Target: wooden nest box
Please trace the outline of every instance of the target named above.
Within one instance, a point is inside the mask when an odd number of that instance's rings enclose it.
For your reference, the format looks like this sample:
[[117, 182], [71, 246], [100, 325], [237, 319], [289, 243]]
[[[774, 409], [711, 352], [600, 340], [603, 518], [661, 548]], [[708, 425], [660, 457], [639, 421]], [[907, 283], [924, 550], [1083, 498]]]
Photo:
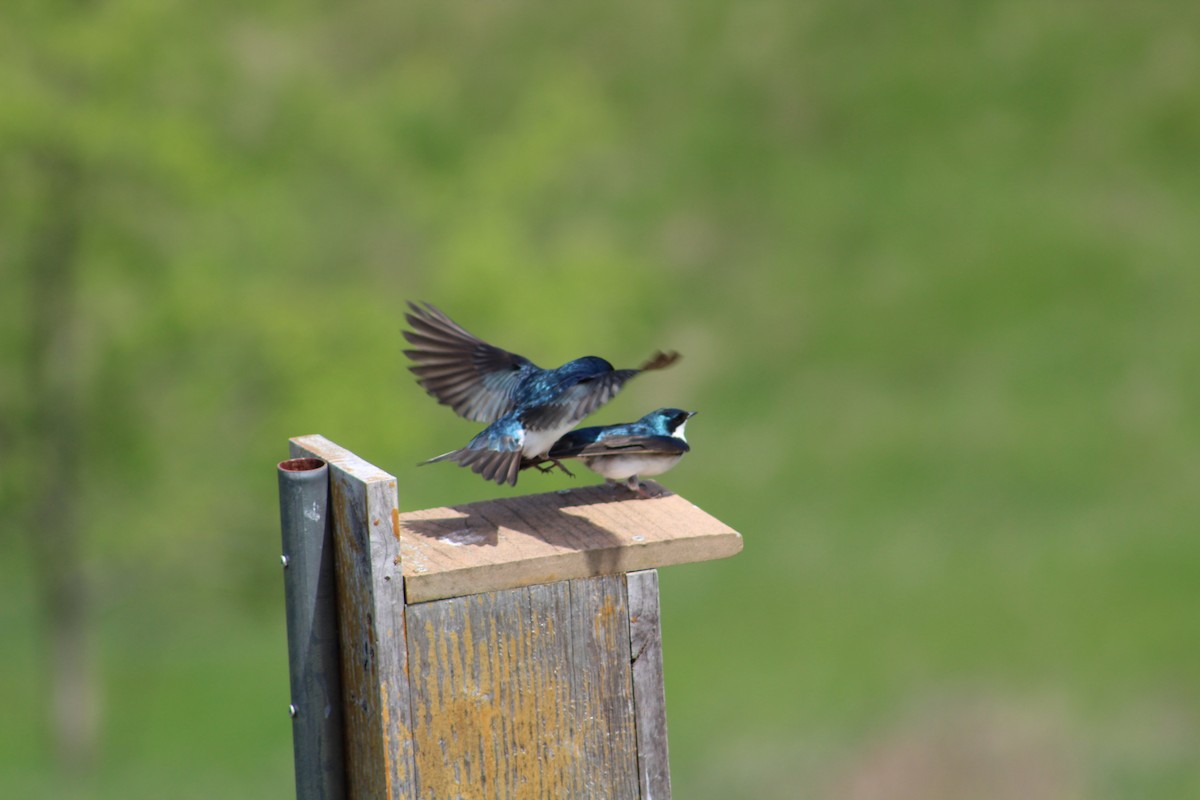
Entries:
[[291, 439], [292, 461], [279, 466], [298, 797], [427, 800], [458, 798], [632, 798], [666, 800], [670, 795], [656, 567], [726, 557], [741, 551], [741, 535], [675, 494], [640, 500], [624, 490], [605, 485], [400, 513], [395, 478], [318, 435]]

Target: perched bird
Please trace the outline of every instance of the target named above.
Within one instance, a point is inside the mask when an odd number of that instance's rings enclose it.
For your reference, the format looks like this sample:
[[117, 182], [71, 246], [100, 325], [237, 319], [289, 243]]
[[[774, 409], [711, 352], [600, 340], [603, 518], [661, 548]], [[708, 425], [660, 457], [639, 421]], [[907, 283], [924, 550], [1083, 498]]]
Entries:
[[660, 408], [631, 423], [582, 428], [569, 432], [556, 442], [549, 452], [550, 459], [578, 458], [588, 467], [612, 482], [624, 481], [627, 488], [644, 496], [649, 496], [639, 481], [639, 476], [658, 475], [672, 468], [690, 448], [685, 437], [686, 422], [698, 412], [670, 408]]
[[471, 334], [431, 304], [410, 304], [406, 319], [413, 329], [403, 334], [413, 348], [403, 351], [414, 363], [410, 368], [427, 393], [465, 418], [490, 424], [464, 447], [423, 462], [453, 461], [491, 481], [515, 485], [519, 470], [533, 466], [548, 472], [554, 465], [571, 475], [559, 460], [548, 455], [551, 446], [580, 421], [615, 396], [627, 381], [644, 371], [660, 369], [674, 364], [680, 357], [676, 352], [658, 352], [637, 369], [615, 369], [606, 359], [587, 355], [552, 369], [542, 369], [528, 359], [492, 345]]

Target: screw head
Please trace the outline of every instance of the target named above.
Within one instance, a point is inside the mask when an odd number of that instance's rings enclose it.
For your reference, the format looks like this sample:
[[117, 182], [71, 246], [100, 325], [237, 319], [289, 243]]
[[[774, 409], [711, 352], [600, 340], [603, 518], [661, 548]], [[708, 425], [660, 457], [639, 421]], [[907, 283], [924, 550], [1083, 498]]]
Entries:
[[294, 719], [298, 717], [298, 711], [297, 707], [293, 704], [289, 704], [288, 710], [289, 712], [289, 716]]
[[281, 556], [281, 565], [286, 569], [289, 565], [290, 561], [290, 557], [285, 554]]

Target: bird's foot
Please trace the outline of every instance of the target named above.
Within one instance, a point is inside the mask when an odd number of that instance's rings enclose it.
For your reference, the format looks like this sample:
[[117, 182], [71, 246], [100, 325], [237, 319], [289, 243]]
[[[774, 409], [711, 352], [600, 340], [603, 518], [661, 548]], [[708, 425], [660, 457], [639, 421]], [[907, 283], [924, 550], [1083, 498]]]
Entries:
[[623, 487], [642, 498], [648, 499], [659, 496], [646, 488], [644, 484], [635, 476], [630, 477], [626, 482], [617, 484]]
[[[560, 460], [551, 458], [546, 458], [533, 464], [541, 473], [548, 473], [552, 471], [556, 468], [560, 470], [570, 477], [574, 478], [574, 475]], [[548, 466], [542, 466], [548, 463]]]

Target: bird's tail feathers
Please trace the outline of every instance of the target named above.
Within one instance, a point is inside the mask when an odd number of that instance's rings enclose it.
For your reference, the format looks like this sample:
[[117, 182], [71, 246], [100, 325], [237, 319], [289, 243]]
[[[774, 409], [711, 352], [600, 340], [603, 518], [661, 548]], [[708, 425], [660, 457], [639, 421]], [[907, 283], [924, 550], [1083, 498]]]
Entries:
[[457, 457], [461, 450], [454, 450], [418, 463], [417, 466], [422, 466], [434, 463], [450, 460], [458, 460]]
[[681, 359], [681, 355], [675, 351], [662, 352], [658, 350], [654, 355], [639, 367], [639, 371], [646, 371], [662, 369], [671, 366]]
[[508, 451], [500, 451], [481, 448], [462, 448], [435, 457], [423, 462], [417, 466], [444, 461], [453, 461], [461, 466], [469, 469], [487, 480], [502, 484], [516, 485], [522, 459], [520, 450]]

